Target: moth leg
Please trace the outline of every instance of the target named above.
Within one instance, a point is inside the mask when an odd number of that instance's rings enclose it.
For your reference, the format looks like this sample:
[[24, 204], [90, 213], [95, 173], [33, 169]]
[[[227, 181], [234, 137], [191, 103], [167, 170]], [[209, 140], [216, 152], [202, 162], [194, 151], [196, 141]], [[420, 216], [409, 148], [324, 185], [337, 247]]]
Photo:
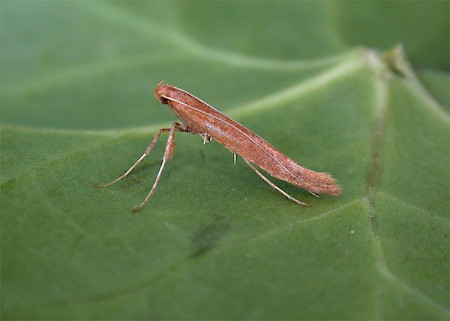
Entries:
[[212, 139], [212, 137], [206, 133], [200, 133], [202, 134], [198, 134], [203, 138], [203, 143], [205, 144], [210, 142]]
[[171, 128], [164, 128], [159, 130], [158, 134], [156, 135], [143, 154], [126, 172], [111, 182], [106, 184], [100, 185], [96, 185], [97, 188], [101, 188], [109, 186], [114, 184], [124, 178], [128, 176], [134, 169], [150, 152], [151, 151], [163, 132], [166, 132], [171, 130]]
[[167, 160], [169, 160], [173, 155], [175, 147], [175, 131], [184, 132], [189, 132], [188, 128], [185, 126], [175, 122], [170, 129], [170, 131], [161, 165], [151, 190], [140, 205], [133, 209], [133, 212], [140, 211], [148, 201], [156, 190], [158, 184], [161, 177], [162, 172], [165, 166]]
[[237, 158], [236, 153], [233, 153], [233, 162], [235, 166], [236, 164], [236, 162]]
[[262, 179], [273, 188], [282, 194], [287, 198], [291, 200], [300, 205], [306, 206], [310, 206], [309, 204], [302, 202], [285, 192], [280, 188], [273, 183], [268, 179], [255, 167], [248, 161], [244, 158], [244, 160], [251, 169]]

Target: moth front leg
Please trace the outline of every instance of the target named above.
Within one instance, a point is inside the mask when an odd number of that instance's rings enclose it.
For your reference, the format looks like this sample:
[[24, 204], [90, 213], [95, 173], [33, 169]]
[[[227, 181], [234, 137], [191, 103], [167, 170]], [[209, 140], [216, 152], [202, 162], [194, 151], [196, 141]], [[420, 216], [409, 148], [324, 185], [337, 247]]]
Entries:
[[187, 127], [179, 123], [175, 122], [170, 129], [170, 130], [164, 154], [161, 165], [154, 183], [150, 191], [142, 203], [133, 210], [133, 212], [140, 211], [138, 210], [142, 209], [149, 200], [153, 194], [155, 192], [161, 177], [164, 168], [167, 160], [169, 160], [173, 155], [175, 147], [175, 132], [189, 132]]

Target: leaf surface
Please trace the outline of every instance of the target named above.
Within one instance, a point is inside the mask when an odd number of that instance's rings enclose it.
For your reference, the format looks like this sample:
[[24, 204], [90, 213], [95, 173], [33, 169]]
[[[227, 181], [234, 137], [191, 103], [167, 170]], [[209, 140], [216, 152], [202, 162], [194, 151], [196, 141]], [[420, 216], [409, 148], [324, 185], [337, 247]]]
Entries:
[[[1, 2], [2, 57], [1, 184], [2, 315], [6, 319], [443, 319], [449, 318], [449, 174], [448, 27], [445, 3], [409, 3], [403, 24], [413, 25], [424, 10], [432, 17], [421, 32], [401, 26], [396, 30], [396, 13], [405, 11], [407, 4], [378, 2], [363, 4], [296, 2], [80, 2]], [[128, 178], [106, 189], [94, 189], [94, 185], [109, 182], [134, 163], [160, 128], [169, 127], [176, 117], [152, 97], [153, 87], [161, 80], [189, 91], [226, 113], [308, 168], [331, 173], [344, 188], [342, 197], [315, 197], [284, 182], [275, 181], [283, 189], [313, 206], [301, 208], [266, 185], [240, 160], [233, 166], [233, 156], [217, 142], [204, 145], [200, 137], [177, 133], [175, 155], [167, 165], [157, 191], [143, 211], [133, 215], [130, 210], [144, 199], [155, 177], [164, 149], [165, 135], [145, 161]], [[382, 15], [386, 21], [381, 30], [371, 25]], [[354, 45], [386, 50], [400, 43], [404, 45], [383, 53]], [[426, 67], [417, 73], [403, 53], [409, 53], [413, 65]]]

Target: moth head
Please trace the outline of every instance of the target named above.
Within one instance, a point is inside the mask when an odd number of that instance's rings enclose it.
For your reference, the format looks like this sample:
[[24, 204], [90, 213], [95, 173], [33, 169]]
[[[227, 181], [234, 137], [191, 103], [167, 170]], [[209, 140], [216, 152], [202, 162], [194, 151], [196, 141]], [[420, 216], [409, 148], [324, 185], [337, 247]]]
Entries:
[[169, 100], [167, 98], [169, 93], [170, 87], [167, 85], [162, 83], [164, 82], [162, 80], [156, 87], [154, 90], [154, 95], [160, 102], [164, 104], [168, 104]]

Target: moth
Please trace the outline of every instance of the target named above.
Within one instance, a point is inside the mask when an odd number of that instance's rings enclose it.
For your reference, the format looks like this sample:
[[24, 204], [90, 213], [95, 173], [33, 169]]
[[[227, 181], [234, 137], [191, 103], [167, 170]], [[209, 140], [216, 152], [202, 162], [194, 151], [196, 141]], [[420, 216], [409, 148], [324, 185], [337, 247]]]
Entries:
[[313, 171], [302, 166], [278, 150], [269, 143], [242, 125], [228, 117], [202, 100], [182, 89], [160, 82], [154, 90], [155, 97], [162, 103], [169, 106], [181, 122], [174, 122], [170, 128], [161, 128], [139, 159], [123, 174], [110, 183], [96, 186], [101, 188], [112, 185], [129, 175], [132, 171], [152, 150], [162, 133], [169, 132], [164, 154], [161, 165], [151, 190], [140, 205], [136, 207], [133, 211], [141, 210], [149, 200], [156, 190], [166, 163], [173, 155], [175, 147], [175, 132], [182, 132], [201, 135], [205, 144], [214, 139], [233, 153], [236, 161], [236, 154], [243, 158], [246, 164], [262, 179], [273, 188], [295, 203], [305, 206], [309, 205], [290, 195], [277, 186], [262, 174], [257, 168], [258, 167], [277, 179], [283, 180], [308, 191], [313, 195], [322, 194], [337, 196], [341, 194], [341, 188], [332, 176], [326, 173]]

